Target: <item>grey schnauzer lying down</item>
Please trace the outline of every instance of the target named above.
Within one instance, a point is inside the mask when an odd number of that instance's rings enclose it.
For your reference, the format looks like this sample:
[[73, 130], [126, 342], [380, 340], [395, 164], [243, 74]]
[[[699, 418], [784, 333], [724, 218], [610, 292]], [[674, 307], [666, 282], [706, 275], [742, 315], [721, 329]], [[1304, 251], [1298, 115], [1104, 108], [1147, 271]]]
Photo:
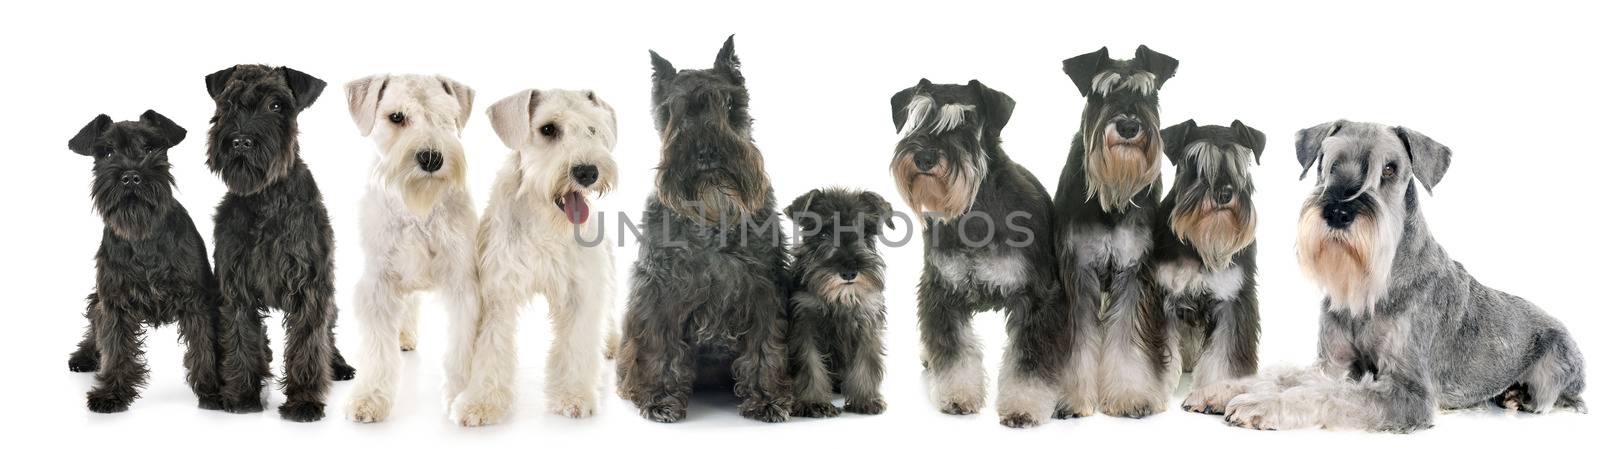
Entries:
[[1304, 173], [1317, 168], [1317, 187], [1302, 208], [1297, 243], [1301, 268], [1327, 293], [1322, 306], [1318, 360], [1312, 368], [1266, 374], [1213, 390], [1207, 402], [1226, 405], [1225, 418], [1231, 425], [1260, 429], [1317, 427], [1409, 432], [1430, 427], [1436, 409], [1470, 408], [1487, 402], [1540, 414], [1559, 406], [1586, 411], [1580, 395], [1584, 387], [1583, 358], [1563, 325], [1524, 299], [1481, 285], [1432, 238], [1420, 212], [1414, 179], [1430, 192], [1450, 166], [1451, 150], [1408, 128], [1340, 120], [1300, 131], [1295, 145]]

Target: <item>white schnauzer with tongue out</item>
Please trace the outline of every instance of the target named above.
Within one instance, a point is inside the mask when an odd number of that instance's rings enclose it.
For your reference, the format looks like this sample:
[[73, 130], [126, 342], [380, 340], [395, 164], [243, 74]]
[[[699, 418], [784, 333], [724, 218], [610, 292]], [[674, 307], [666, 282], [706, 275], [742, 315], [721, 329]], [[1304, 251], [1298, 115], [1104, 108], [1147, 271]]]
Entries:
[[467, 388], [451, 404], [451, 419], [466, 427], [500, 423], [513, 407], [516, 378], [516, 326], [520, 307], [537, 293], [547, 297], [554, 336], [547, 365], [545, 404], [552, 413], [574, 418], [592, 416], [600, 399], [602, 351], [609, 356], [617, 345], [616, 325], [610, 313], [614, 292], [613, 256], [597, 220], [591, 220], [590, 196], [604, 195], [616, 181], [616, 165], [611, 155], [617, 138], [614, 110], [591, 91], [529, 90], [504, 98], [487, 109], [490, 122], [503, 143], [512, 150], [497, 177], [478, 234], [478, 268], [482, 310]]

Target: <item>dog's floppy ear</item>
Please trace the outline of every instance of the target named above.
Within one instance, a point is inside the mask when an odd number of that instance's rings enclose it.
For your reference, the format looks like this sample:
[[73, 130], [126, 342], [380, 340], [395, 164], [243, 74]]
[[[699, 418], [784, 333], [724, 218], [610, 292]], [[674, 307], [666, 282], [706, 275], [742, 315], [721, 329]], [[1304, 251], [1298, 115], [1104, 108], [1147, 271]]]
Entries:
[[1259, 165], [1261, 155], [1264, 149], [1266, 136], [1262, 132], [1246, 125], [1243, 122], [1236, 119], [1231, 123], [1230, 127], [1237, 141], [1253, 151], [1256, 163]]
[[892, 118], [897, 132], [901, 132], [908, 117], [907, 107], [911, 99], [917, 94], [933, 84], [928, 79], [922, 78], [917, 85], [903, 90], [893, 95], [891, 101]]
[[1183, 155], [1183, 150], [1189, 143], [1188, 135], [1197, 127], [1197, 123], [1191, 119], [1175, 125], [1170, 126], [1160, 131], [1160, 135], [1163, 146], [1164, 153], [1169, 162], [1176, 165]]
[[527, 89], [497, 101], [488, 108], [487, 113], [492, 126], [497, 135], [508, 148], [515, 149], [520, 149], [531, 142], [531, 120], [540, 98], [540, 91], [532, 89]]
[[293, 94], [296, 107], [296, 111], [310, 107], [320, 95], [326, 85], [324, 81], [294, 69], [286, 67], [280, 67], [287, 84]]
[[369, 136], [376, 122], [377, 108], [385, 91], [389, 79], [388, 75], [373, 75], [349, 82], [344, 87], [349, 111], [360, 133], [364, 137]]
[[186, 136], [186, 130], [171, 120], [153, 110], [146, 110], [140, 117], [140, 122], [150, 126], [158, 131], [169, 147], [175, 146], [182, 142]]
[[734, 84], [744, 85], [744, 79], [740, 71], [740, 62], [734, 50], [734, 36], [730, 35], [725, 42], [716, 57], [713, 68], [727, 76]]
[[1101, 71], [1102, 66], [1109, 58], [1108, 48], [1103, 47], [1097, 51], [1088, 53], [1070, 58], [1063, 61], [1063, 70], [1079, 90], [1081, 95], [1087, 97], [1091, 91], [1094, 76]]
[[100, 114], [83, 127], [75, 136], [70, 139], [68, 143], [69, 149], [78, 154], [88, 156], [95, 156], [95, 151], [94, 144], [99, 138], [113, 123], [112, 119], [108, 116], [104, 114]]
[[1430, 194], [1433, 187], [1439, 183], [1451, 163], [1452, 151], [1447, 147], [1420, 133], [1398, 125], [1393, 129], [1404, 145], [1410, 157], [1412, 172]]
[[1322, 155], [1322, 144], [1325, 139], [1335, 134], [1347, 122], [1343, 119], [1325, 123], [1313, 127], [1297, 131], [1295, 144], [1298, 160], [1302, 166], [1302, 173], [1299, 179], [1304, 179], [1312, 167], [1316, 165], [1317, 161]]
[[811, 228], [802, 222], [802, 215], [807, 215], [810, 211], [811, 205], [814, 199], [822, 194], [821, 189], [812, 189], [812, 190], [798, 197], [788, 206], [783, 209], [783, 214], [791, 219], [796, 225], [800, 225], [803, 228]]
[[231, 78], [237, 66], [223, 69], [208, 75], [205, 78], [208, 93], [214, 100], [219, 98], [225, 88], [227, 83]]
[[863, 191], [858, 196], [861, 201], [868, 206], [867, 216], [865, 220], [868, 224], [876, 225], [880, 223], [889, 227], [889, 229], [896, 229], [892, 217], [893, 211], [889, 203], [882, 196], [870, 191]]
[[1141, 44], [1136, 50], [1134, 61], [1138, 67], [1155, 75], [1156, 79], [1156, 88], [1160, 89], [1165, 82], [1176, 74], [1179, 63], [1176, 59], [1155, 51]]
[[1003, 129], [1009, 121], [1016, 103], [1012, 98], [1001, 92], [988, 87], [975, 79], [969, 81], [968, 85], [974, 92], [979, 99], [978, 111], [982, 116], [988, 132], [997, 133]]
[[459, 115], [456, 121], [456, 125], [458, 132], [464, 129], [471, 115], [472, 108], [475, 97], [475, 91], [466, 85], [442, 75], [435, 75], [435, 77], [440, 83], [445, 92], [455, 98], [459, 104]]

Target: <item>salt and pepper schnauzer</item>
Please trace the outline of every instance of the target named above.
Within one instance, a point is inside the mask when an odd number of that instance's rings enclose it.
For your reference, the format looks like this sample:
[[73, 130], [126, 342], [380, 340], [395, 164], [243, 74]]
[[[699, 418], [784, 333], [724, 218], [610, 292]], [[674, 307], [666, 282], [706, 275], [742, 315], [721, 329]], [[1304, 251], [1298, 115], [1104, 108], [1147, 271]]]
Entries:
[[94, 157], [94, 166], [91, 198], [105, 225], [96, 259], [96, 291], [88, 296], [88, 329], [68, 363], [73, 372], [97, 371], [95, 388], [86, 395], [89, 410], [102, 413], [126, 411], [146, 382], [148, 370], [143, 355], [144, 325], [156, 326], [176, 322], [187, 349], [183, 358], [188, 382], [203, 409], [220, 409], [222, 380], [219, 365], [218, 327], [219, 293], [202, 240], [185, 208], [171, 195], [175, 184], [168, 161], [168, 150], [185, 139], [186, 130], [153, 110], [144, 112], [137, 121], [113, 122], [107, 115], [99, 115], [67, 143], [74, 153]]
[[1430, 427], [1436, 410], [1471, 407], [1490, 401], [1540, 414], [1562, 405], [1583, 411], [1584, 363], [1574, 341], [1562, 324], [1526, 300], [1481, 285], [1434, 240], [1420, 212], [1417, 184], [1431, 193], [1450, 165], [1451, 150], [1411, 128], [1340, 120], [1299, 131], [1296, 141], [1297, 156], [1306, 173], [1317, 170], [1317, 186], [1301, 208], [1297, 245], [1301, 268], [1324, 292], [1318, 360], [1310, 369], [1275, 373], [1237, 382], [1211, 402], [1226, 403], [1226, 421], [1233, 425], [1261, 429], [1319, 427], [1408, 432]]
[[1062, 67], [1086, 100], [1079, 131], [1075, 136], [1056, 191], [1054, 210], [1061, 279], [1071, 308], [1071, 371], [1066, 377], [1060, 414], [1074, 416], [1091, 415], [1096, 407], [1109, 415], [1136, 418], [1163, 411], [1177, 378], [1162, 375], [1167, 356], [1173, 350], [1161, 324], [1161, 299], [1139, 272], [1153, 248], [1152, 229], [1162, 220], [1157, 215], [1161, 190], [1160, 169], [1163, 144], [1160, 133], [1158, 91], [1175, 73], [1179, 61], [1140, 45], [1131, 60], [1112, 60], [1106, 48], [1065, 60]]
[[[1264, 134], [1236, 120], [1229, 126], [1199, 126], [1192, 119], [1162, 130], [1165, 157], [1176, 166], [1176, 178], [1171, 191], [1160, 204], [1154, 234], [1154, 247], [1146, 267], [1162, 299], [1164, 330], [1169, 340], [1179, 342], [1180, 351], [1170, 353], [1161, 378], [1176, 375], [1178, 370], [1192, 373], [1192, 393], [1182, 406], [1189, 411], [1206, 412], [1205, 388], [1223, 381], [1254, 375], [1257, 369], [1257, 348], [1260, 326], [1256, 292], [1255, 231], [1257, 219], [1252, 196], [1255, 192], [1249, 166], [1258, 162], [1266, 141]], [[1221, 404], [1215, 404], [1214, 411], [1221, 412]]]
[[360, 133], [374, 141], [377, 155], [361, 205], [362, 245], [366, 256], [365, 273], [356, 287], [355, 308], [363, 329], [362, 355], [363, 377], [356, 381], [346, 411], [349, 418], [362, 423], [386, 420], [396, 400], [402, 351], [415, 350], [420, 294], [432, 290], [445, 302], [450, 316], [449, 346], [445, 356], [445, 398], [452, 398], [463, 389], [479, 316], [476, 269], [476, 210], [466, 186], [466, 156], [459, 136], [471, 113], [475, 91], [442, 75], [373, 75], [353, 81], [344, 86], [349, 111]]
[[484, 219], [480, 224], [477, 249], [482, 311], [467, 387], [452, 403], [452, 419], [462, 425], [474, 426], [500, 423], [514, 407], [517, 359], [516, 333], [520, 308], [540, 293], [548, 300], [554, 338], [546, 366], [546, 407], [553, 413], [573, 418], [590, 417], [596, 410], [602, 385], [602, 348], [614, 348], [616, 339], [611, 310], [615, 293], [612, 247], [603, 241], [603, 220], [591, 220], [590, 200], [608, 192], [619, 181], [612, 154], [618, 134], [614, 110], [591, 91], [527, 90], [508, 96], [489, 107], [487, 113], [496, 134], [511, 151], [496, 178]]
[[891, 97], [892, 118], [900, 136], [890, 167], [903, 198], [923, 221], [924, 267], [918, 290], [918, 313], [923, 349], [922, 357], [933, 399], [944, 414], [974, 414], [985, 402], [985, 377], [980, 344], [970, 324], [974, 313], [1000, 309], [1006, 313], [1008, 339], [999, 376], [997, 408], [1003, 425], [1028, 428], [1049, 419], [1055, 410], [1067, 352], [1067, 310], [1055, 271], [1058, 262], [1051, 246], [1052, 215], [1049, 194], [1029, 171], [1010, 160], [1000, 146], [1000, 135], [1016, 104], [1010, 97], [973, 79], [970, 83], [937, 85], [925, 79]]
[[787, 246], [759, 149], [753, 144], [746, 88], [731, 36], [718, 54], [712, 69], [680, 71], [652, 51], [654, 70], [652, 96], [655, 126], [663, 142], [654, 195], [648, 199], [643, 220], [644, 235], [634, 272], [617, 363], [619, 395], [635, 404], [645, 418], [661, 422], [676, 422], [685, 418], [690, 394], [696, 383], [724, 385], [731, 380], [741, 416], [764, 422], [782, 422], [790, 416], [792, 398], [785, 346], [787, 286]]
[[208, 167], [222, 179], [228, 189], [215, 213], [215, 267], [222, 294], [223, 409], [237, 413], [261, 411], [263, 407], [261, 391], [270, 373], [270, 355], [263, 315], [269, 307], [285, 311], [285, 371], [281, 386], [288, 400], [278, 408], [283, 419], [303, 422], [320, 420], [324, 415], [324, 400], [332, 379], [352, 379], [356, 371], [345, 363], [335, 345], [333, 332], [337, 312], [334, 295], [333, 235], [322, 197], [305, 163], [299, 157], [297, 116], [317, 99], [327, 83], [286, 66], [238, 65], [205, 76], [206, 89], [217, 105], [208, 134]]
[[890, 205], [880, 196], [871, 192], [832, 188], [813, 190], [795, 200], [783, 212], [798, 228], [790, 279], [796, 284], [790, 303], [791, 326], [788, 343], [794, 375], [796, 402], [793, 412], [794, 416], [833, 417], [841, 411], [831, 403], [835, 391], [845, 394], [845, 412], [873, 415], [882, 413], [887, 406], [879, 390], [884, 374], [884, 333], [886, 315], [884, 265], [876, 246], [883, 223], [893, 228]]

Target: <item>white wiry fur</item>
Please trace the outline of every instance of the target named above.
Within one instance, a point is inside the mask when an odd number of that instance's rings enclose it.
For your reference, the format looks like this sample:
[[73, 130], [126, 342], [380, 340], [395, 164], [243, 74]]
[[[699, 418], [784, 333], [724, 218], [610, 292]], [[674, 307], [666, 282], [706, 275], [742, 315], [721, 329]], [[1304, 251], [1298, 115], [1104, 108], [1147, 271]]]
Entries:
[[[588, 91], [525, 90], [497, 102], [487, 111], [498, 136], [512, 150], [497, 177], [479, 232], [478, 264], [483, 313], [474, 350], [470, 384], [451, 404], [451, 419], [464, 426], [488, 425], [503, 421], [514, 404], [516, 377], [516, 340], [519, 309], [538, 293], [548, 299], [554, 338], [548, 357], [546, 379], [546, 408], [553, 413], [574, 418], [592, 416], [600, 400], [602, 354], [614, 350], [618, 335], [611, 309], [615, 291], [612, 253], [595, 216], [578, 226], [570, 222], [555, 200], [573, 192], [590, 199], [603, 195], [616, 180], [616, 169], [611, 154], [617, 140], [614, 110]], [[597, 166], [599, 178], [590, 186], [581, 186], [571, 175], [573, 167], [586, 164]], [[538, 129], [551, 124], [557, 137], [545, 136]]]
[[1097, 74], [1091, 82], [1092, 91], [1102, 96], [1107, 95], [1116, 90], [1129, 89], [1143, 95], [1148, 95], [1156, 90], [1154, 73], [1142, 71], [1137, 71], [1127, 76], [1114, 72], [1108, 71]]
[[[361, 206], [362, 245], [366, 256], [365, 273], [355, 289], [355, 310], [362, 324], [361, 376], [357, 379], [346, 410], [350, 419], [360, 422], [384, 421], [392, 409], [399, 379], [400, 351], [415, 348], [418, 293], [432, 290], [446, 303], [450, 314], [450, 341], [445, 358], [446, 397], [459, 393], [465, 384], [473, 337], [479, 317], [476, 269], [476, 212], [465, 184], [465, 159], [459, 135], [470, 113], [473, 90], [444, 77], [416, 75], [378, 75], [354, 81], [345, 86], [351, 113], [362, 134], [376, 141], [377, 156]], [[421, 169], [416, 154], [429, 150], [441, 153], [443, 166], [431, 173]], [[394, 124], [388, 117], [398, 112], [404, 119]]]
[[926, 128], [936, 133], [942, 133], [955, 129], [965, 123], [966, 114], [976, 110], [976, 106], [968, 104], [947, 104], [940, 107], [935, 111], [933, 107], [934, 101], [929, 95], [919, 95], [912, 98], [906, 106], [907, 114], [907, 123], [901, 135], [908, 135], [916, 131]]

